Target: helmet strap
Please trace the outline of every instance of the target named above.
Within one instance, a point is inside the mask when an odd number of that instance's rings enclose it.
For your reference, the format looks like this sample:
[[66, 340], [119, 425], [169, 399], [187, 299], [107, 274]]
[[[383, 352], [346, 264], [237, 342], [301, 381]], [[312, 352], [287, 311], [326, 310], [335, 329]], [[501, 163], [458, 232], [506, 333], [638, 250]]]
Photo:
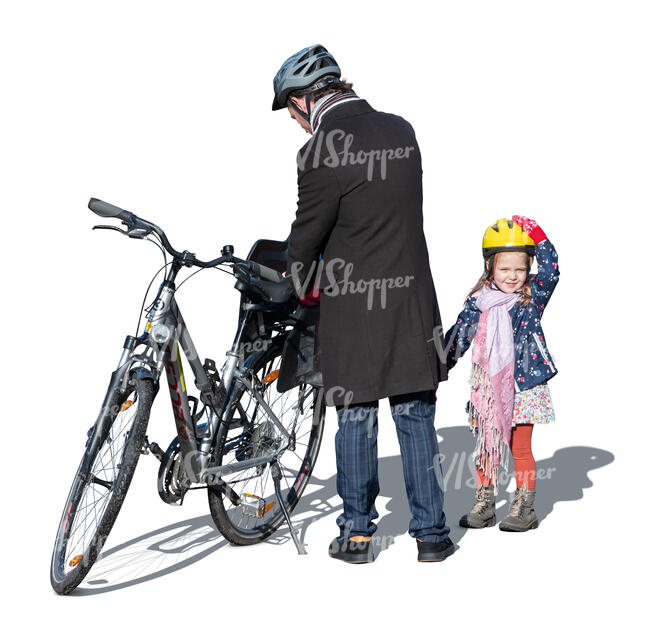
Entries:
[[528, 253], [527, 254], [526, 277], [526, 281], [528, 281], [532, 266], [532, 262], [533, 256]]
[[335, 76], [327, 76], [319, 81], [302, 90], [298, 90], [291, 93], [288, 98], [289, 102], [291, 97], [297, 97], [304, 96], [305, 100], [305, 104], [307, 111], [303, 112], [300, 108], [294, 105], [294, 107], [302, 118], [309, 122], [310, 122], [311, 113], [314, 102], [312, 96], [313, 92], [326, 86], [340, 82], [339, 78]]
[[311, 93], [307, 93], [304, 97], [305, 97], [305, 104], [307, 109], [306, 116], [307, 121], [309, 121], [310, 120], [313, 103], [313, 101]]
[[494, 264], [495, 260], [495, 256], [493, 253], [488, 260], [487, 274], [486, 277], [489, 281], [493, 276]]
[[[305, 112], [299, 107], [289, 99], [295, 111], [304, 119], [308, 122], [310, 122], [311, 112], [313, 103], [311, 95], [308, 93], [303, 96], [305, 99], [305, 104], [307, 111]], [[291, 97], [296, 97], [295, 95]]]

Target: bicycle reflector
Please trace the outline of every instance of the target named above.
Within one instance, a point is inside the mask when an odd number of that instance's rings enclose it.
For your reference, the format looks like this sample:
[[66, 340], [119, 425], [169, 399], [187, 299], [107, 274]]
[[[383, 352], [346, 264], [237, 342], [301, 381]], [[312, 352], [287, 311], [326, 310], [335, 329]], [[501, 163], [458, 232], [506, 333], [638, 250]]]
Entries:
[[265, 376], [262, 381], [264, 384], [268, 384], [274, 381], [278, 378], [280, 369], [276, 369]]
[[82, 559], [83, 555], [80, 554], [72, 558], [69, 562], [69, 566], [71, 567], [75, 567]]
[[275, 501], [270, 501], [272, 502], [267, 503], [263, 509], [260, 513], [259, 516], [263, 516], [275, 505]]
[[131, 407], [133, 403], [133, 401], [131, 400], [126, 400], [122, 405], [120, 409], [120, 411], [124, 411]]

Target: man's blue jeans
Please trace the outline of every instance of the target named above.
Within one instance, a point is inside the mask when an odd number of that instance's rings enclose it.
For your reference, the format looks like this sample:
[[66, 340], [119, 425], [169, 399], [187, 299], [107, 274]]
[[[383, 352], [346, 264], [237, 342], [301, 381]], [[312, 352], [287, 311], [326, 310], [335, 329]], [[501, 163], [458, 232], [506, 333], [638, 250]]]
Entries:
[[[412, 516], [409, 526], [409, 534], [413, 537], [432, 542], [440, 542], [448, 536], [449, 531], [443, 510], [444, 493], [439, 479], [442, 474], [437, 438], [434, 426], [435, 406], [435, 393], [431, 390], [389, 397], [391, 412], [395, 423], [400, 447], [407, 496]], [[377, 447], [377, 424], [378, 400], [373, 402], [336, 407], [339, 428], [335, 438], [337, 469], [337, 492], [343, 500], [343, 512], [336, 520], [341, 536], [372, 535], [378, 527], [372, 521], [379, 516], [374, 503], [379, 491]]]

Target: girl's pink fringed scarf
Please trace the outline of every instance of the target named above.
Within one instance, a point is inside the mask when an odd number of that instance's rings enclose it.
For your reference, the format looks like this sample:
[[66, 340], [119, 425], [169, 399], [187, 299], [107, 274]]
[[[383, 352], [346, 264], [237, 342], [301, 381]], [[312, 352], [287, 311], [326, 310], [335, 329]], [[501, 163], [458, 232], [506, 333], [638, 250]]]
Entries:
[[483, 286], [477, 297], [476, 303], [481, 312], [472, 352], [471, 391], [469, 413], [477, 425], [478, 435], [474, 459], [497, 490], [497, 470], [503, 458], [506, 471], [508, 456], [505, 452], [510, 445], [514, 397], [514, 346], [512, 325], [508, 310], [513, 307], [520, 297], [520, 293], [507, 294], [497, 289]]

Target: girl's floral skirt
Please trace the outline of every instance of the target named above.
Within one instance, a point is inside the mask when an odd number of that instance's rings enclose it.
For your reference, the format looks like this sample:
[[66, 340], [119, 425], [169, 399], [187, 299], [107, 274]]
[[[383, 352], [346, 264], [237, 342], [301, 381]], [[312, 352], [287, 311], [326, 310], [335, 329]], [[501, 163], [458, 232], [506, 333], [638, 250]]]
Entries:
[[549, 389], [547, 383], [541, 383], [529, 389], [515, 393], [512, 425], [527, 424], [549, 423], [555, 421], [554, 412]]
[[[555, 421], [555, 417], [549, 389], [547, 383], [543, 383], [526, 390], [515, 393], [514, 401], [512, 427], [514, 427], [519, 424], [536, 424], [549, 423]], [[470, 415], [470, 427], [476, 431], [476, 424]], [[465, 410], [468, 412], [469, 402]]]

